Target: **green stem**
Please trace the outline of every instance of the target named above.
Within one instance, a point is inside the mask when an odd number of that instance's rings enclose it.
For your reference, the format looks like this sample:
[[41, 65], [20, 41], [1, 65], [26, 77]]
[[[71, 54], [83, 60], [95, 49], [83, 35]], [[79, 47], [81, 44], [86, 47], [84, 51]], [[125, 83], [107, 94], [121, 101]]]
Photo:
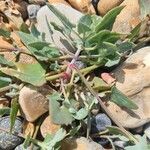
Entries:
[[[86, 74], [94, 70], [100, 66], [98, 65], [93, 65], [91, 66], [80, 70], [81, 72], [82, 73]], [[64, 73], [60, 73], [58, 74], [46, 77], [47, 82], [48, 81], [52, 81], [55, 80], [64, 76]], [[77, 73], [78, 72], [74, 73], [77, 74]]]

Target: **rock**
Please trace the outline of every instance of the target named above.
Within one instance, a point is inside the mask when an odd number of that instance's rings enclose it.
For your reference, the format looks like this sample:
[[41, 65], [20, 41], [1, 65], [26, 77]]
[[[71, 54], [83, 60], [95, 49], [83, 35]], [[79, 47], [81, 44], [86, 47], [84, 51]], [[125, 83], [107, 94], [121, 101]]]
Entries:
[[20, 90], [19, 99], [19, 103], [24, 115], [26, 120], [30, 122], [33, 122], [34, 121], [43, 114], [48, 111], [48, 104], [47, 102], [46, 95], [50, 93], [50, 88], [46, 86], [40, 87], [38, 88], [30, 86], [30, 87], [25, 86]]
[[[13, 150], [31, 150], [31, 147], [30, 146], [25, 149], [23, 145], [23, 144], [19, 145]], [[39, 150], [41, 149], [37, 146], [35, 144], [32, 148], [32, 150]]]
[[38, 10], [39, 12], [40, 6], [41, 5], [30, 4], [32, 5], [28, 5], [27, 10], [29, 18], [30, 19], [36, 19], [37, 15]]
[[88, 140], [84, 137], [82, 137], [75, 139], [73, 139], [69, 138], [71, 139], [66, 139], [62, 142], [62, 146], [61, 149], [63, 150], [67, 150], [65, 149], [70, 150], [104, 150], [104, 149], [101, 145], [96, 143], [96, 142]]
[[107, 125], [108, 126], [111, 126], [112, 125], [111, 121], [107, 115], [103, 113], [104, 114], [100, 114], [96, 115], [93, 119], [92, 117], [91, 124], [91, 132], [94, 133], [98, 133], [102, 131], [106, 130]]
[[72, 0], [68, 0], [68, 2], [69, 2], [71, 6], [80, 11], [84, 13], [95, 14], [96, 13], [93, 5], [91, 1], [92, 0], [76, 0], [78, 1]]
[[113, 26], [113, 31], [123, 33], [125, 34], [130, 32], [136, 25], [140, 23], [140, 14], [139, 1], [137, 0], [124, 0], [122, 4], [119, 6], [125, 6], [125, 7], [117, 17], [115, 22]]
[[[44, 6], [38, 11], [37, 16], [37, 26], [39, 31], [45, 33], [45, 38], [47, 42], [52, 42], [51, 35], [48, 28], [46, 20], [46, 16], [49, 23], [51, 22], [54, 22], [59, 25], [63, 25], [62, 24], [58, 18], [51, 12], [47, 6]], [[76, 24], [80, 18], [81, 16], [82, 18], [82, 13], [81, 13], [74, 9], [69, 6], [62, 4], [52, 4], [62, 13], [74, 24]], [[61, 43], [64, 43], [64, 41], [59, 39], [64, 38], [61, 33], [60, 33], [56, 31], [55, 32], [53, 35], [54, 43], [60, 48], [64, 48], [65, 50], [65, 46]], [[67, 48], [68, 50], [68, 47]]]
[[144, 132], [150, 141], [150, 123], [147, 123], [144, 128]]
[[97, 8], [99, 15], [103, 16], [110, 10], [115, 7], [120, 5], [124, 0], [100, 0], [97, 6]]
[[53, 123], [51, 120], [50, 116], [46, 117], [46, 118], [43, 122], [40, 128], [41, 133], [44, 138], [47, 134], [54, 134], [59, 130], [61, 126]]
[[[15, 148], [15, 147], [23, 142], [23, 139], [22, 138], [11, 134], [4, 131], [0, 130], [0, 149], [3, 150], [11, 150]], [[10, 118], [8, 117], [2, 117], [0, 120], [0, 128], [1, 128], [5, 129], [9, 131], [10, 129]], [[22, 122], [20, 118], [17, 118], [15, 122], [15, 124], [13, 130], [14, 132], [21, 133], [22, 131]]]
[[109, 101], [107, 107], [114, 116], [117, 119], [121, 122], [124, 127], [129, 128], [136, 128], [143, 125], [148, 122], [150, 121], [150, 70], [150, 47], [145, 47], [140, 49], [132, 55], [121, 65], [115, 70], [113, 71], [114, 75], [115, 76], [117, 81], [116, 83], [116, 87], [132, 100], [139, 108], [136, 110], [130, 110], [130, 111], [124, 108], [121, 108], [115, 104]]
[[60, 3], [64, 4], [69, 5], [65, 0], [48, 0], [48, 1], [50, 4], [55, 3]]
[[113, 142], [115, 146], [119, 148], [124, 149], [127, 144], [127, 142], [126, 141], [116, 140]]

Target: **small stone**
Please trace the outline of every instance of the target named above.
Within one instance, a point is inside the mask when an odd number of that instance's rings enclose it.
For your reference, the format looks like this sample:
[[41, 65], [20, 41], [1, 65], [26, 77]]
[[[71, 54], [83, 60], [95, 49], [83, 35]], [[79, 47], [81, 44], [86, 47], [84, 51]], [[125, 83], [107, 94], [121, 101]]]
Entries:
[[145, 124], [150, 121], [150, 69], [149, 62], [144, 60], [150, 53], [150, 47], [145, 47], [140, 49], [129, 57], [128, 59], [114, 70], [113, 73], [116, 79], [116, 87], [127, 96], [138, 106], [138, 110], [129, 110], [125, 108], [122, 108], [110, 101], [107, 103], [107, 107], [113, 115], [113, 116], [117, 118], [124, 127], [133, 129], [141, 126]]
[[64, 4], [69, 5], [65, 0], [48, 0], [48, 1], [50, 4], [55, 3], [60, 3]]
[[[54, 22], [59, 25], [62, 26], [62, 23], [60, 21], [54, 14], [47, 6], [42, 6], [44, 7], [41, 7], [37, 14], [37, 27], [39, 31], [45, 33], [45, 40], [48, 42], [53, 43], [52, 39], [51, 38], [51, 32], [50, 34], [47, 24], [46, 19], [47, 17], [48, 22]], [[57, 9], [63, 14], [74, 24], [76, 24], [82, 16], [83, 14], [76, 10], [71, 7], [64, 4], [62, 4], [56, 3], [58, 4], [53, 4], [55, 7]], [[55, 31], [52, 36], [53, 36], [54, 42], [56, 46], [62, 49], [69, 49], [70, 51], [71, 47], [68, 45], [67, 41], [61, 40], [64, 39], [64, 38], [60, 32]], [[64, 45], [65, 42], [65, 47]]]
[[121, 12], [117, 17], [113, 26], [113, 31], [122, 33], [126, 34], [130, 33], [130, 32], [136, 25], [140, 23], [140, 12], [139, 1], [137, 0], [124, 0], [122, 4], [119, 6], [125, 6]]
[[41, 133], [44, 138], [47, 134], [54, 134], [59, 130], [61, 126], [53, 123], [51, 120], [50, 116], [46, 117], [46, 118], [43, 122], [40, 128]]
[[30, 6], [29, 4], [27, 8], [29, 19], [36, 19], [37, 15], [38, 10], [39, 12], [40, 6], [41, 5], [37, 5], [31, 4]]
[[[31, 150], [31, 147], [30, 146], [25, 149], [23, 145], [23, 144], [19, 145], [13, 150]], [[41, 149], [37, 146], [35, 144], [32, 148], [32, 150], [39, 150]]]
[[[15, 148], [15, 147], [23, 142], [23, 139], [22, 138], [15, 135], [13, 135], [4, 131], [0, 130], [0, 149], [3, 150], [11, 150]], [[0, 120], [0, 128], [1, 128], [5, 129], [9, 131], [10, 129], [10, 117], [2, 117]], [[17, 133], [21, 133], [22, 131], [22, 122], [20, 118], [16, 118], [14, 126], [13, 131]]]
[[63, 150], [67, 150], [65, 149], [70, 150], [104, 150], [104, 149], [101, 145], [96, 143], [96, 142], [88, 140], [88, 139], [84, 137], [79, 137], [81, 138], [74, 139], [70, 138], [63, 140], [61, 149]]
[[124, 149], [124, 148], [127, 144], [127, 142], [119, 140], [117, 140], [113, 142], [116, 147]]
[[48, 103], [46, 97], [46, 95], [50, 93], [50, 88], [47, 86], [40, 87], [38, 88], [30, 86], [30, 87], [25, 86], [20, 90], [19, 99], [19, 103], [26, 120], [30, 122], [32, 122], [36, 120], [38, 118], [43, 114], [48, 111]]
[[103, 16], [110, 10], [115, 7], [120, 5], [124, 0], [99, 0], [97, 7], [98, 13], [102, 16]]
[[110, 125], [112, 124], [110, 119], [109, 118], [106, 114], [100, 114], [96, 115], [96, 116], [92, 118], [91, 123], [91, 131], [92, 133], [96, 133], [106, 130], [107, 125], [108, 126], [112, 126]]

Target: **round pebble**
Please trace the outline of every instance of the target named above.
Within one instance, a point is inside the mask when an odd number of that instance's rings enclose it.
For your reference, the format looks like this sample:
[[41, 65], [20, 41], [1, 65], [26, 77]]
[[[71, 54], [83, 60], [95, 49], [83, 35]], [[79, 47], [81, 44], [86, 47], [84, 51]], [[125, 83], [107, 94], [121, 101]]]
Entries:
[[108, 126], [111, 126], [112, 125], [111, 121], [107, 115], [103, 113], [101, 113], [92, 118], [91, 123], [91, 131], [92, 133], [96, 133], [106, 130], [107, 125]]
[[[1, 130], [0, 133], [0, 150], [13, 150], [15, 147], [23, 142], [23, 139], [20, 137], [10, 134], [7, 132]], [[0, 128], [5, 129], [9, 131], [10, 127], [10, 117], [2, 117], [0, 120]], [[22, 122], [20, 118], [17, 118], [15, 122], [15, 124], [13, 130], [14, 132], [21, 133], [22, 131]]]
[[36, 19], [37, 13], [39, 11], [40, 7], [40, 5], [36, 5], [32, 4], [27, 7], [27, 8], [29, 19]]

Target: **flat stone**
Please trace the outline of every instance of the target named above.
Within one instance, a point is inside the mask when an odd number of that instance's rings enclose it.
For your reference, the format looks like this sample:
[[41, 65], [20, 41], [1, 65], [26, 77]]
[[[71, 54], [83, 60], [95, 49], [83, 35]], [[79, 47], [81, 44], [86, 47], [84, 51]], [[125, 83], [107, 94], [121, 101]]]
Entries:
[[[51, 34], [50, 34], [47, 24], [46, 19], [46, 17], [49, 23], [51, 22], [55, 22], [57, 24], [62, 26], [62, 23], [60, 21], [47, 6], [44, 6], [38, 11], [37, 16], [37, 27], [39, 31], [45, 33], [45, 39], [48, 43], [49, 42], [53, 43], [51, 38]], [[76, 10], [71, 7], [64, 4], [62, 4], [56, 3], [58, 4], [53, 4], [55, 7], [56, 8], [63, 14], [74, 24], [76, 24], [82, 15], [82, 13], [80, 13], [80, 12]], [[60, 39], [64, 38], [60, 32], [56, 31], [55, 31], [53, 35], [54, 43], [55, 43], [57, 47], [66, 49], [66, 47], [68, 48], [67, 49], [71, 47], [64, 46], [62, 43], [66, 43], [62, 40]]]
[[41, 126], [40, 129], [42, 136], [44, 137], [48, 134], [54, 134], [59, 130], [61, 126], [53, 123], [51, 120], [50, 116], [49, 116], [47, 117], [46, 117]]
[[115, 76], [117, 81], [116, 83], [116, 87], [132, 100], [136, 104], [140, 107], [136, 110], [132, 110], [130, 111], [124, 108], [121, 108], [115, 104], [111, 102], [108, 102], [108, 106], [107, 106], [111, 113], [121, 122], [124, 127], [129, 128], [136, 128], [143, 125], [148, 122], [150, 121], [150, 64], [150, 58], [150, 47], [145, 47], [141, 49], [140, 49], [132, 55], [121, 65], [115, 70], [113, 71], [114, 75]]
[[21, 108], [26, 120], [30, 122], [32, 122], [36, 120], [38, 118], [43, 114], [48, 111], [48, 103], [46, 97], [46, 95], [50, 93], [50, 91], [49, 87], [45, 86], [36, 88], [37, 87], [31, 87], [33, 86], [28, 87], [27, 86], [23, 87], [20, 91], [19, 98], [19, 103], [21, 107]]
[[122, 4], [119, 6], [125, 6], [121, 12], [117, 17], [115, 22], [113, 26], [113, 31], [123, 33], [129, 33], [139, 22], [140, 24], [140, 12], [139, 1], [137, 0], [124, 0]]
[[110, 10], [115, 7], [120, 5], [124, 0], [100, 0], [97, 6], [98, 13], [102, 16], [103, 16]]
[[61, 149], [63, 150], [67, 150], [65, 149], [70, 150], [104, 150], [104, 148], [99, 144], [93, 141], [91, 141], [84, 137], [82, 137], [75, 139], [73, 139], [69, 138], [71, 139], [66, 139], [62, 142], [62, 146]]
[[[15, 147], [23, 142], [23, 139], [22, 138], [15, 135], [13, 135], [7, 132], [0, 130], [0, 150], [11, 150], [15, 148]], [[9, 131], [10, 129], [10, 118], [8, 117], [3, 117], [1, 118], [0, 119], [0, 128], [1, 128], [5, 129]], [[21, 133], [22, 131], [22, 122], [20, 118], [17, 118], [15, 121], [15, 122], [14, 126], [13, 131], [17, 133]]]

